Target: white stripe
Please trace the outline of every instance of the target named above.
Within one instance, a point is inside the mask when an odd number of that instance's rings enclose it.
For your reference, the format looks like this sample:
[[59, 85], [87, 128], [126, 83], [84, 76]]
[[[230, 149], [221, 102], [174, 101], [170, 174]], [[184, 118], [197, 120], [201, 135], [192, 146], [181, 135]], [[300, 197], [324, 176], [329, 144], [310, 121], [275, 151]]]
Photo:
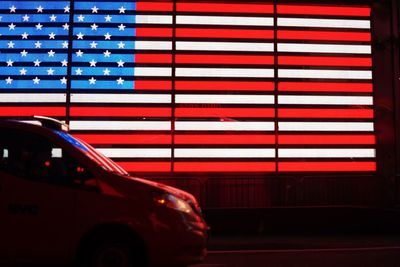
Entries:
[[185, 148], [183, 149], [175, 149], [175, 157], [178, 158], [271, 158], [275, 157], [275, 149], [228, 149], [224, 148], [208, 149], [197, 149]]
[[135, 67], [134, 70], [134, 76], [171, 76], [172, 72], [171, 68], [155, 67]]
[[170, 158], [171, 156], [171, 149], [153, 148], [145, 148], [147, 149], [139, 148], [96, 148], [96, 150], [100, 152], [104, 155], [111, 158]]
[[270, 78], [274, 77], [274, 69], [245, 69], [213, 68], [176, 68], [176, 76], [179, 77], [234, 77], [257, 78]]
[[274, 104], [274, 96], [270, 95], [208, 95], [187, 94], [183, 95], [176, 95], [175, 97], [176, 103], [196, 103], [207, 104], [211, 103], [226, 104]]
[[178, 24], [183, 24], [206, 25], [227, 25], [250, 26], [274, 26], [273, 17], [239, 17], [225, 16], [227, 17], [221, 16], [185, 16], [181, 15], [176, 18]]
[[372, 122], [279, 122], [279, 130], [282, 131], [374, 131], [374, 126]]
[[198, 130], [207, 131], [263, 131], [274, 131], [274, 122], [239, 122], [235, 121], [221, 122], [195, 121], [176, 121], [175, 124], [175, 130], [183, 130], [194, 131]]
[[309, 95], [311, 96], [297, 95], [278, 95], [278, 103], [281, 104], [317, 105], [373, 105], [373, 96], [317, 96]]
[[70, 121], [70, 129], [73, 130], [171, 130], [171, 123], [167, 121]]
[[135, 50], [171, 50], [172, 48], [172, 42], [168, 41], [135, 41]]
[[173, 21], [172, 16], [168, 15], [136, 15], [135, 18], [135, 22], [138, 24], [172, 24]]
[[176, 44], [176, 50], [183, 50], [206, 51], [242, 51], [247, 52], [245, 51], [262, 52], [274, 52], [274, 47], [272, 43], [257, 43], [235, 42], [199, 42], [181, 41], [177, 41]]
[[1, 93], [0, 96], [0, 103], [24, 103], [22, 102], [31, 103], [45, 103], [60, 102], [64, 103], [66, 100], [66, 95], [64, 94], [56, 94], [58, 93], [53, 94], [31, 93]]
[[331, 79], [372, 79], [372, 71], [352, 70], [326, 70], [304, 69], [278, 69], [278, 78], [310, 78]]
[[[306, 18], [302, 19], [298, 18], [278, 18], [278, 23], [277, 21], [278, 26], [304, 27], [312, 27], [335, 28], [347, 28], [366, 29], [370, 29], [370, 20], [356, 20], [334, 19], [314, 19]], [[329, 31], [325, 34], [329, 35]]]
[[375, 158], [375, 149], [278, 149], [278, 157], [283, 158]]
[[132, 93], [130, 94], [71, 94], [71, 103], [171, 103], [171, 96], [166, 94], [142, 94]]
[[329, 44], [310, 44], [288, 43], [278, 43], [278, 52], [303, 52], [308, 53], [312, 52], [315, 53], [334, 53], [355, 54], [371, 54], [371, 45], [351, 45]]

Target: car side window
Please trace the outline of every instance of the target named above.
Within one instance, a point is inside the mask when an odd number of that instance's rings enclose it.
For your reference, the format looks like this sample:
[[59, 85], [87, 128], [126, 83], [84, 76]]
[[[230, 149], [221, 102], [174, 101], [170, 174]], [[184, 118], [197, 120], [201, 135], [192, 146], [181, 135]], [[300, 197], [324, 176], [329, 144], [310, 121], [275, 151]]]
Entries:
[[95, 191], [97, 185], [96, 180], [92, 174], [81, 164], [60, 147], [41, 136], [31, 133], [13, 130], [7, 130], [0, 133], [0, 170], [28, 180], [62, 186], [82, 188]]

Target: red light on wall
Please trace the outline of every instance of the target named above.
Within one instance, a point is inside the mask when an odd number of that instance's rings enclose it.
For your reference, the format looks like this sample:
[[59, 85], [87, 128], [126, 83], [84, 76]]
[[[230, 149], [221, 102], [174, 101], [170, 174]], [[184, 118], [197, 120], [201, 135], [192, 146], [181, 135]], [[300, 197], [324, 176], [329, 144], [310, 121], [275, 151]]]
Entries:
[[172, 88], [172, 82], [167, 80], [136, 80], [134, 84], [135, 86], [134, 90], [171, 90]]
[[174, 168], [175, 172], [275, 172], [275, 162], [174, 162]]
[[282, 145], [307, 145], [311, 144], [316, 145], [354, 145], [358, 144], [369, 145], [375, 145], [375, 135], [278, 135], [278, 143]]
[[140, 1], [136, 2], [136, 10], [141, 11], [173, 11], [173, 4], [174, 3], [165, 1], [149, 2], [145, 2]]
[[30, 116], [37, 115], [46, 116], [61, 117], [66, 115], [66, 108], [64, 107], [53, 107], [21, 106], [17, 106], [19, 107], [11, 106], [3, 106], [1, 107], [0, 108], [0, 116]]
[[142, 145], [151, 144], [172, 144], [172, 138], [170, 134], [82, 134], [78, 133], [73, 135], [74, 136], [87, 142], [91, 144], [144, 144]]
[[194, 90], [198, 91], [205, 90], [230, 91], [274, 91], [274, 82], [263, 82], [253, 81], [255, 82], [247, 81], [220, 81], [216, 80], [214, 81], [176, 81], [176, 90]]
[[261, 13], [268, 14], [273, 13], [274, 9], [273, 4], [243, 4], [239, 3], [235, 4], [217, 3], [179, 3], [179, 1], [176, 5], [178, 12], [209, 12], [214, 13], [218, 12], [227, 13], [231, 12], [236, 13], [258, 13], [263, 14]]
[[70, 111], [72, 116], [76, 117], [83, 116], [90, 116], [97, 117], [101, 116], [110, 117], [171, 117], [171, 108], [159, 108], [145, 107], [141, 108], [137, 107], [71, 107]]
[[279, 82], [278, 89], [281, 91], [290, 91], [294, 92], [298, 91], [301, 92], [353, 92], [372, 93], [372, 83], [353, 83], [321, 82]]
[[369, 17], [371, 9], [368, 7], [354, 7], [332, 6], [328, 6], [298, 5], [277, 5], [277, 12], [281, 14], [309, 15], [346, 16]]
[[278, 109], [278, 117], [281, 118], [343, 118], [352, 119], [350, 118], [367, 119], [373, 119], [373, 109], [315, 109], [311, 108], [307, 109], [289, 108], [285, 109], [286, 108]]
[[271, 118], [275, 116], [275, 110], [272, 108], [218, 108], [220, 107], [212, 108], [179, 108], [179, 107], [175, 109], [175, 117], [213, 117], [220, 118], [231, 117], [235, 117], [264, 118]]
[[250, 55], [246, 56], [242, 55], [200, 55], [202, 56], [196, 55], [181, 55], [177, 54], [176, 57], [176, 63], [181, 64], [232, 64], [236, 65], [240, 64], [243, 65], [247, 64], [262, 65], [270, 65], [274, 64], [274, 56], [258, 56]]
[[129, 172], [170, 172], [171, 170], [171, 163], [169, 162], [117, 162], [122, 168]]
[[137, 53], [139, 54], [135, 54], [135, 62], [138, 63], [172, 63], [172, 55], [170, 54], [141, 54]]
[[135, 29], [137, 38], [138, 37], [172, 37], [173, 33], [173, 32], [172, 28], [149, 28], [139, 27]]
[[191, 38], [189, 37], [198, 38], [216, 38], [214, 37], [223, 38], [227, 38], [256, 39], [274, 39], [274, 34], [273, 30], [238, 29], [213, 29], [205, 28], [207, 29], [189, 28], [176, 28], [176, 37], [182, 37]]
[[324, 57], [302, 56], [278, 56], [278, 64], [283, 65], [293, 65], [316, 66], [339, 66], [352, 67], [350, 66], [359, 67], [372, 67], [372, 60], [370, 57], [366, 58], [354, 57]]
[[368, 171], [376, 171], [376, 162], [278, 162], [278, 171], [285, 172], [336, 172], [336, 171], [340, 172], [344, 172], [349, 171], [347, 172]]
[[259, 135], [234, 135], [230, 134], [210, 135], [189, 135], [177, 134], [174, 136], [175, 144], [223, 144], [221, 145], [228, 144], [264, 144], [262, 145], [269, 144], [275, 144], [275, 135], [267, 135], [263, 134]]

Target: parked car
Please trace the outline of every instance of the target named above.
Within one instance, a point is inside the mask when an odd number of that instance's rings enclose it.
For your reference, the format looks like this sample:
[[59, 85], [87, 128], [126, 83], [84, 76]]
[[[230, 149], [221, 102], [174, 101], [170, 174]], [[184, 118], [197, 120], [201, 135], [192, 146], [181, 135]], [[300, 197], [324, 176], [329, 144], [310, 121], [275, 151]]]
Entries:
[[192, 195], [176, 188], [131, 176], [113, 161], [99, 153], [88, 144], [70, 135], [65, 124], [50, 118], [36, 117], [36, 124], [14, 121], [0, 121], [0, 264], [20, 264], [29, 263], [42, 264], [77, 263], [87, 266], [184, 266], [202, 261], [206, 254], [207, 225], [203, 219], [198, 203]]

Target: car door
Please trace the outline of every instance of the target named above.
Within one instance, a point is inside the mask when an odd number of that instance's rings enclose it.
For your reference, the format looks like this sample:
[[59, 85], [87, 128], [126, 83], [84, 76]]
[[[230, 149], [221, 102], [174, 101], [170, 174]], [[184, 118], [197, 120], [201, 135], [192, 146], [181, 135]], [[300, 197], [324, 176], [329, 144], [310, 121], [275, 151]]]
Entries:
[[0, 214], [1, 218], [0, 237], [0, 258], [16, 263], [23, 262], [48, 263], [66, 260], [72, 250], [71, 245], [77, 222], [75, 217], [76, 205], [76, 191], [68, 180], [66, 166], [58, 168], [52, 163], [62, 164], [62, 158], [63, 150], [45, 137], [35, 133], [18, 130], [1, 130], [0, 147], [2, 154], [2, 158], [0, 166]]

